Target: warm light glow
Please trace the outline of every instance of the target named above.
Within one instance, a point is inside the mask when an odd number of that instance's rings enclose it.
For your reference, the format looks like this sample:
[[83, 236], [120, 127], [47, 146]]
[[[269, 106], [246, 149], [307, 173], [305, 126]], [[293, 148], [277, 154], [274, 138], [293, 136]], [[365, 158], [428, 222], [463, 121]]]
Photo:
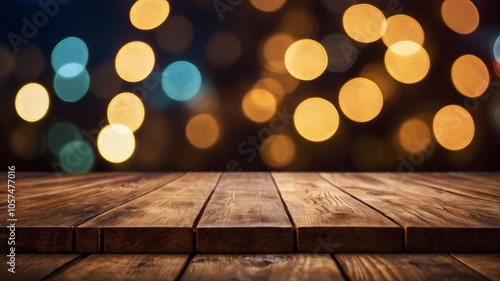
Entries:
[[258, 81], [255, 84], [253, 88], [256, 89], [260, 89], [265, 90], [273, 94], [278, 101], [282, 100], [285, 94], [284, 90], [282, 86], [279, 82], [274, 79], [270, 78], [263, 78]]
[[469, 0], [445, 0], [442, 5], [441, 9], [441, 13], [443, 20], [448, 27], [457, 33], [462, 34], [469, 34], [475, 31], [479, 24], [480, 18], [479, 12], [473, 2]]
[[216, 119], [212, 116], [208, 114], [199, 114], [190, 119], [186, 127], [186, 136], [189, 142], [194, 146], [200, 149], [206, 149], [212, 147], [217, 141], [219, 137], [220, 132], [219, 125]]
[[413, 118], [403, 123], [399, 129], [398, 136], [399, 143], [401, 144], [402, 148], [411, 153], [417, 153], [426, 149], [429, 145], [431, 141], [431, 132], [429, 126], [422, 120], [417, 118]]
[[295, 159], [296, 155], [296, 146], [294, 142], [287, 136], [283, 134], [279, 134], [271, 136], [264, 141], [261, 148], [261, 157], [265, 164], [272, 167], [278, 168], [286, 166], [290, 164]]
[[325, 141], [333, 136], [337, 130], [339, 125], [339, 116], [335, 107], [327, 100], [320, 98], [310, 98], [300, 103], [294, 114], [294, 123], [296, 129], [301, 136], [310, 141], [317, 142]]
[[[146, 43], [138, 41], [134, 41], [123, 46], [119, 51], [116, 57], [115, 63], [115, 67], [118, 74], [123, 80], [130, 82], [138, 82], [144, 79], [152, 72], [155, 62], [155, 55], [151, 47]], [[141, 0], [137, 2], [144, 1]]]
[[270, 37], [263, 43], [261, 56], [265, 67], [269, 70], [275, 72], [281, 73], [286, 72], [285, 62], [284, 61], [286, 50], [294, 43], [294, 39], [288, 34], [284, 33], [279, 33]]
[[418, 82], [425, 78], [430, 68], [430, 59], [424, 48], [415, 42], [407, 41], [401, 41], [392, 45], [388, 49], [385, 55], [385, 65], [387, 70], [392, 77], [402, 83], [409, 84], [413, 84]]
[[401, 14], [392, 16], [387, 19], [387, 27], [385, 32], [382, 38], [385, 45], [389, 47], [400, 41], [411, 41], [416, 43], [422, 46], [424, 42], [424, 32], [420, 24], [413, 18], [406, 15]]
[[343, 25], [346, 32], [352, 39], [364, 43], [371, 43], [381, 38], [385, 31], [386, 27], [386, 19], [383, 13], [377, 7], [367, 4], [357, 4], [346, 10], [343, 16]]
[[15, 101], [15, 107], [18, 114], [21, 118], [29, 122], [34, 122], [38, 121], [43, 118], [46, 114], [49, 108], [50, 101], [48, 92], [42, 85], [35, 83], [30, 83], [21, 88], [17, 94]]
[[168, 16], [170, 11], [170, 7], [169, 3], [165, 0], [140, 0], [135, 2], [130, 11], [130, 18], [132, 25], [141, 30], [150, 30], [155, 28], [162, 24], [166, 20]]
[[482, 95], [487, 90], [490, 79], [488, 69], [481, 59], [473, 55], [464, 55], [455, 61], [452, 67], [451, 73], [453, 84], [458, 91], [465, 96], [473, 98]]
[[144, 106], [140, 98], [132, 93], [126, 92], [119, 94], [113, 98], [109, 104], [107, 112], [108, 120], [110, 124], [120, 124], [124, 125], [129, 128], [132, 132], [136, 131], [141, 125], [143, 123], [145, 115], [145, 111]]
[[378, 86], [372, 81], [365, 78], [356, 78], [347, 82], [341, 89], [339, 95], [339, 105], [343, 113], [350, 119], [357, 122], [366, 122], [375, 118], [381, 111], [383, 104], [383, 96]]
[[244, 113], [246, 117], [253, 121], [258, 123], [262, 123], [268, 121], [275, 114], [277, 103], [276, 99], [273, 94], [265, 90], [261, 89], [253, 89], [244, 96], [242, 104], [242, 108]]
[[307, 81], [315, 79], [321, 75], [325, 71], [328, 64], [328, 59], [326, 51], [321, 44], [313, 40], [307, 39], [303, 39], [292, 44], [287, 50], [285, 56], [285, 66], [291, 75], [298, 79]]
[[97, 143], [98, 149], [103, 158], [110, 162], [115, 163], [121, 163], [129, 159], [132, 155], [135, 149], [135, 138], [131, 130], [127, 127], [123, 125], [119, 124], [112, 124], [107, 126], [102, 129], [98, 136]]
[[468, 146], [471, 142], [474, 136], [475, 131], [475, 127], [473, 119], [469, 112], [457, 105], [450, 105], [441, 109], [435, 116], [433, 122], [433, 132], [436, 139], [440, 145], [449, 150], [454, 150], [452, 151], [460, 150]]
[[250, 0], [250, 3], [256, 8], [262, 11], [267, 12], [273, 12], [278, 10], [285, 4], [286, 0]]
[[170, 17], [167, 21], [155, 30], [155, 38], [158, 45], [163, 51], [171, 53], [181, 53], [185, 51], [189, 48], [192, 43], [194, 36], [194, 31], [193, 27], [191, 23], [187, 18], [180, 16]]

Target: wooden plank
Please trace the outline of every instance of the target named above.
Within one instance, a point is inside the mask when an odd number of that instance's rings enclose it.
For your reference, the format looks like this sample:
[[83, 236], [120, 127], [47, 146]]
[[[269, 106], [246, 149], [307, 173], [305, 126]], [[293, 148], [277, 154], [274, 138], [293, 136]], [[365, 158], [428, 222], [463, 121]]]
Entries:
[[266, 255], [199, 255], [195, 256], [186, 269], [180, 280], [183, 281], [200, 280], [213, 281], [238, 280], [301, 280], [343, 280], [341, 273], [333, 260], [326, 254], [270, 254]]
[[335, 254], [335, 258], [339, 263], [342, 268], [344, 273], [352, 280], [447, 280], [451, 281], [456, 280], [488, 280], [477, 273], [446, 254]]
[[500, 253], [494, 254], [452, 254], [454, 257], [481, 274], [492, 280], [500, 280]]
[[229, 173], [223, 175], [218, 185], [206, 207], [197, 228], [197, 250], [202, 253], [281, 253], [294, 251], [293, 228], [284, 208], [277, 190], [269, 173]]
[[[93, 185], [86, 188], [69, 188], [64, 192], [55, 192], [31, 196], [24, 199], [16, 207], [17, 220], [16, 227], [16, 249], [19, 253], [24, 252], [73, 252], [73, 231], [76, 226], [116, 206], [127, 202], [153, 190], [171, 181], [180, 175], [176, 173], [170, 174], [146, 174], [138, 180], [122, 182], [120, 179], [115, 182], [101, 185]], [[8, 236], [10, 231], [6, 228], [0, 228], [0, 239], [5, 240]], [[8, 212], [1, 212], [0, 220], [6, 221]], [[0, 251], [5, 252], [8, 244], [1, 243]], [[0, 206], [5, 207], [5, 202], [1, 202]]]
[[[3, 265], [2, 270], [0, 275], [0, 279], [4, 280], [19, 281], [27, 281], [25, 280], [36, 281], [41, 280], [54, 271], [78, 257], [78, 254], [18, 254], [16, 257], [16, 265], [14, 274], [7, 272], [7, 268]], [[6, 276], [5, 280], [2, 276]]]
[[[61, 192], [67, 192], [68, 189], [81, 188], [86, 188], [94, 186], [108, 184], [119, 181], [129, 181], [136, 180], [142, 175], [139, 173], [90, 173], [88, 174], [72, 174], [64, 175], [64, 177], [58, 178], [54, 176], [47, 176], [34, 178], [33, 180], [27, 181], [22, 178], [16, 178], [15, 189], [14, 195], [25, 200], [26, 198], [43, 194]], [[0, 195], [7, 194], [7, 189], [0, 190]]]
[[438, 188], [472, 197], [500, 203], [500, 182], [492, 183], [484, 178], [479, 177], [475, 178], [464, 175], [466, 174], [444, 173], [407, 173], [400, 176], [409, 180], [414, 180], [420, 183]]
[[403, 251], [404, 237], [403, 228], [369, 207], [337, 188], [326, 182], [315, 173], [272, 173], [274, 178], [286, 206], [296, 227], [298, 252], [399, 252]]
[[76, 247], [79, 252], [94, 252], [99, 251], [100, 239], [100, 231], [104, 231], [104, 251], [111, 253], [188, 253], [195, 251], [194, 224], [209, 196], [215, 187], [220, 177], [220, 173], [188, 173], [180, 178], [163, 186], [155, 191], [100, 215], [79, 226], [76, 230]]
[[85, 280], [92, 281], [125, 280], [166, 280], [176, 280], [185, 266], [188, 260], [188, 255], [162, 255], [158, 254], [136, 255], [127, 255], [102, 254], [98, 255], [92, 255], [69, 267], [64, 270], [50, 276], [45, 280]]
[[500, 251], [500, 203], [476, 199], [447, 191], [426, 186], [426, 185], [406, 180], [398, 174], [338, 174], [326, 173], [321, 175], [335, 185], [359, 199], [374, 207], [405, 227], [406, 235], [406, 252], [491, 252]]

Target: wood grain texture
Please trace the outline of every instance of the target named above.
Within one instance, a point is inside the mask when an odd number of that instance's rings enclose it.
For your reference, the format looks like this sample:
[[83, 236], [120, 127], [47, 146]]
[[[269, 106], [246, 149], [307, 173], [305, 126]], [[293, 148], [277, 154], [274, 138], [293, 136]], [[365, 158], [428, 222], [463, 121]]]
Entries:
[[403, 251], [404, 237], [403, 228], [382, 215], [376, 211], [320, 178], [318, 174], [312, 173], [272, 173], [275, 181], [296, 228], [297, 236], [297, 247], [299, 252], [399, 252]]
[[[23, 198], [16, 198], [22, 203], [16, 204], [16, 212], [18, 220], [16, 227], [17, 234], [16, 249], [19, 253], [24, 252], [73, 252], [73, 235], [74, 227], [116, 206], [127, 202], [153, 190], [171, 181], [181, 174], [145, 174], [135, 181], [123, 181], [120, 177], [112, 183], [93, 185], [83, 188], [66, 188], [64, 192], [60, 191], [40, 194]], [[8, 232], [8, 228], [0, 228], [0, 239], [6, 239]], [[8, 212], [0, 212], [0, 219], [6, 221]], [[5, 252], [8, 245], [1, 243], [0, 251]], [[6, 201], [0, 203], [0, 207], [5, 207]]]
[[459, 280], [487, 280], [482, 276], [453, 258], [446, 254], [335, 254], [335, 258], [339, 263], [342, 268], [344, 273], [352, 280], [436, 280], [446, 280], [450, 281]]
[[124, 255], [103, 254], [101, 255], [92, 255], [72, 265], [64, 270], [50, 276], [45, 280], [86, 280], [91, 281], [134, 280], [146, 281], [161, 280], [169, 281], [170, 280], [176, 280], [185, 266], [188, 260], [188, 255], [161, 255], [157, 254], [143, 255]]
[[340, 174], [326, 173], [321, 175], [340, 188], [366, 203], [374, 207], [405, 227], [406, 233], [406, 251], [413, 252], [490, 252], [500, 251], [500, 204], [494, 202], [477, 199], [440, 189], [433, 188], [413, 181], [406, 180], [398, 174], [352, 174]]
[[500, 281], [500, 253], [494, 254], [452, 254], [452, 256], [461, 261], [461, 262], [490, 279], [496, 281]]
[[486, 179], [486, 177], [473, 177], [463, 173], [410, 173], [400, 175], [405, 179], [414, 180], [422, 184], [435, 187], [456, 193], [476, 198], [487, 200], [487, 201], [500, 202], [500, 182], [493, 183]]
[[271, 255], [199, 255], [195, 256], [186, 269], [180, 281], [203, 280], [209, 281], [250, 280], [263, 281], [267, 280], [274, 281], [303, 280], [343, 280], [341, 273], [333, 260], [328, 255], [322, 254], [275, 254]]
[[2, 270], [0, 273], [0, 280], [23, 281], [29, 280], [34, 281], [42, 280], [44, 278], [54, 271], [78, 257], [76, 254], [18, 254], [16, 257], [16, 263], [15, 274], [9, 273], [8, 274], [6, 266], [2, 266]]
[[197, 250], [202, 253], [281, 253], [294, 251], [293, 228], [284, 208], [277, 190], [269, 173], [229, 173], [223, 175], [218, 185], [206, 207], [197, 227]]
[[[131, 181], [136, 180], [142, 175], [139, 173], [100, 173], [78, 174], [65, 174], [59, 177], [49, 173], [41, 177], [31, 178], [29, 181], [22, 178], [17, 178], [15, 195], [20, 198], [25, 199], [33, 196], [54, 194], [60, 192], [67, 192], [68, 189], [85, 188], [101, 185], [110, 184], [119, 181]], [[0, 195], [8, 193], [6, 189], [4, 190], [0, 190]]]
[[96, 252], [88, 246], [89, 241], [94, 241], [93, 245], [99, 245], [99, 241], [94, 240], [100, 238], [100, 231], [104, 231], [104, 251], [110, 253], [192, 253], [195, 248], [194, 242], [195, 238], [194, 224], [209, 196], [215, 187], [220, 177], [220, 173], [188, 173], [178, 179], [163, 186], [157, 190], [100, 215], [79, 226], [76, 230], [76, 237], [77, 251]]

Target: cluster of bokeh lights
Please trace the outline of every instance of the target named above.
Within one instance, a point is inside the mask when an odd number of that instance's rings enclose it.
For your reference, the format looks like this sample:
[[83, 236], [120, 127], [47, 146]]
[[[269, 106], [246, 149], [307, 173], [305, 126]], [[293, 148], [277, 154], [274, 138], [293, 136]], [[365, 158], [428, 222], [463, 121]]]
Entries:
[[[399, 84], [416, 84], [426, 80], [434, 60], [429, 53], [425, 32], [418, 20], [405, 14], [387, 16], [378, 8], [369, 4], [357, 4], [341, 7], [323, 0], [330, 12], [341, 13], [343, 32], [329, 34], [320, 40], [312, 38], [313, 15], [305, 9], [291, 9], [285, 11], [279, 27], [258, 44], [258, 58], [262, 67], [261, 75], [252, 85], [241, 93], [241, 113], [251, 122], [263, 125], [272, 120], [283, 101], [301, 85], [324, 76], [328, 79], [335, 79], [356, 65], [359, 44], [384, 44], [385, 55], [363, 67], [357, 77], [346, 79], [340, 89], [327, 89], [328, 95], [321, 97], [313, 94], [298, 103], [293, 114], [294, 133], [306, 140], [315, 143], [328, 141], [335, 136], [342, 122], [358, 123], [360, 127], [374, 120], [383, 112], [385, 103], [394, 96]], [[136, 93], [101, 89], [113, 95], [102, 94], [102, 98], [109, 99], [107, 110], [107, 122], [99, 131], [94, 148], [90, 142], [85, 140], [79, 128], [67, 121], [55, 123], [47, 133], [47, 144], [50, 150], [60, 161], [62, 169], [67, 172], [86, 172], [92, 170], [96, 160], [95, 150], [108, 162], [118, 164], [129, 160], [134, 154], [137, 144], [135, 135], [148, 117], [148, 106], [162, 108], [161, 104], [173, 103], [188, 108], [193, 104], [205, 103], [206, 108], [191, 111], [185, 126], [185, 138], [196, 149], [205, 150], [214, 147], [222, 137], [223, 125], [214, 106], [214, 91], [208, 77], [204, 77], [194, 60], [187, 58], [181, 60], [159, 61], [155, 53], [159, 51], [179, 55], [186, 51], [193, 42], [194, 30], [190, 20], [181, 16], [171, 16], [170, 2], [163, 0], [138, 0], [130, 8], [130, 23], [140, 31], [154, 31], [156, 46], [140, 40], [124, 43], [117, 51], [113, 62], [106, 65], [99, 71], [116, 77], [118, 87], [122, 82], [137, 84], [159, 74], [160, 96], [150, 96], [151, 105]], [[399, 123], [395, 138], [399, 146], [407, 153], [417, 153], [426, 149], [434, 140], [447, 150], [456, 151], [469, 147], [474, 138], [476, 129], [472, 115], [463, 107], [456, 105], [444, 105], [436, 112], [430, 112], [431, 118], [423, 116], [411, 116]], [[54, 71], [53, 88], [55, 94], [62, 102], [73, 103], [82, 99], [92, 86], [87, 66], [90, 54], [86, 44], [80, 37], [66, 37], [52, 49], [51, 62]], [[490, 83], [489, 65], [473, 54], [463, 54], [450, 65], [450, 80], [457, 92], [467, 98], [478, 98], [487, 91]], [[19, 116], [27, 122], [36, 122], [44, 118], [50, 108], [51, 94], [44, 86], [36, 82], [25, 84], [18, 92], [15, 101], [15, 108]], [[471, 0], [444, 0], [441, 6], [441, 18], [448, 28], [461, 35], [471, 34], [479, 27], [480, 14]], [[238, 37], [228, 32], [219, 32], [207, 42], [204, 52], [208, 62], [216, 69], [228, 69], [240, 59], [243, 45]], [[273, 168], [283, 168], [294, 162], [299, 151], [294, 134], [280, 132], [269, 136], [263, 142], [260, 157], [265, 164]], [[284, 9], [287, 0], [249, 0], [252, 6], [262, 13], [275, 13]], [[492, 40], [493, 69], [500, 78], [500, 34]], [[154, 73], [155, 67], [161, 65], [161, 74]], [[500, 125], [500, 108], [496, 122]]]

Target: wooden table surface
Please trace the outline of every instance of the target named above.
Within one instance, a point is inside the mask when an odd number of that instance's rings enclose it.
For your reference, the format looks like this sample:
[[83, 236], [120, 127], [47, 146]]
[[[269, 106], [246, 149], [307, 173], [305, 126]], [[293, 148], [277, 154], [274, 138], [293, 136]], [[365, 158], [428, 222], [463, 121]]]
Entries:
[[[500, 280], [500, 173], [277, 173], [94, 173], [57, 176], [49, 173], [16, 173], [16, 249], [19, 273], [14, 280], [135, 280], [452, 280]], [[8, 218], [6, 199], [0, 202], [0, 220], [6, 222]], [[6, 241], [10, 231], [3, 226], [0, 230], [0, 241]], [[0, 274], [0, 280], [13, 280], [9, 277], [5, 269]], [[5, 254], [8, 249], [7, 243], [0, 243], [0, 250]], [[0, 190], [1, 198], [7, 198], [7, 188]]]

